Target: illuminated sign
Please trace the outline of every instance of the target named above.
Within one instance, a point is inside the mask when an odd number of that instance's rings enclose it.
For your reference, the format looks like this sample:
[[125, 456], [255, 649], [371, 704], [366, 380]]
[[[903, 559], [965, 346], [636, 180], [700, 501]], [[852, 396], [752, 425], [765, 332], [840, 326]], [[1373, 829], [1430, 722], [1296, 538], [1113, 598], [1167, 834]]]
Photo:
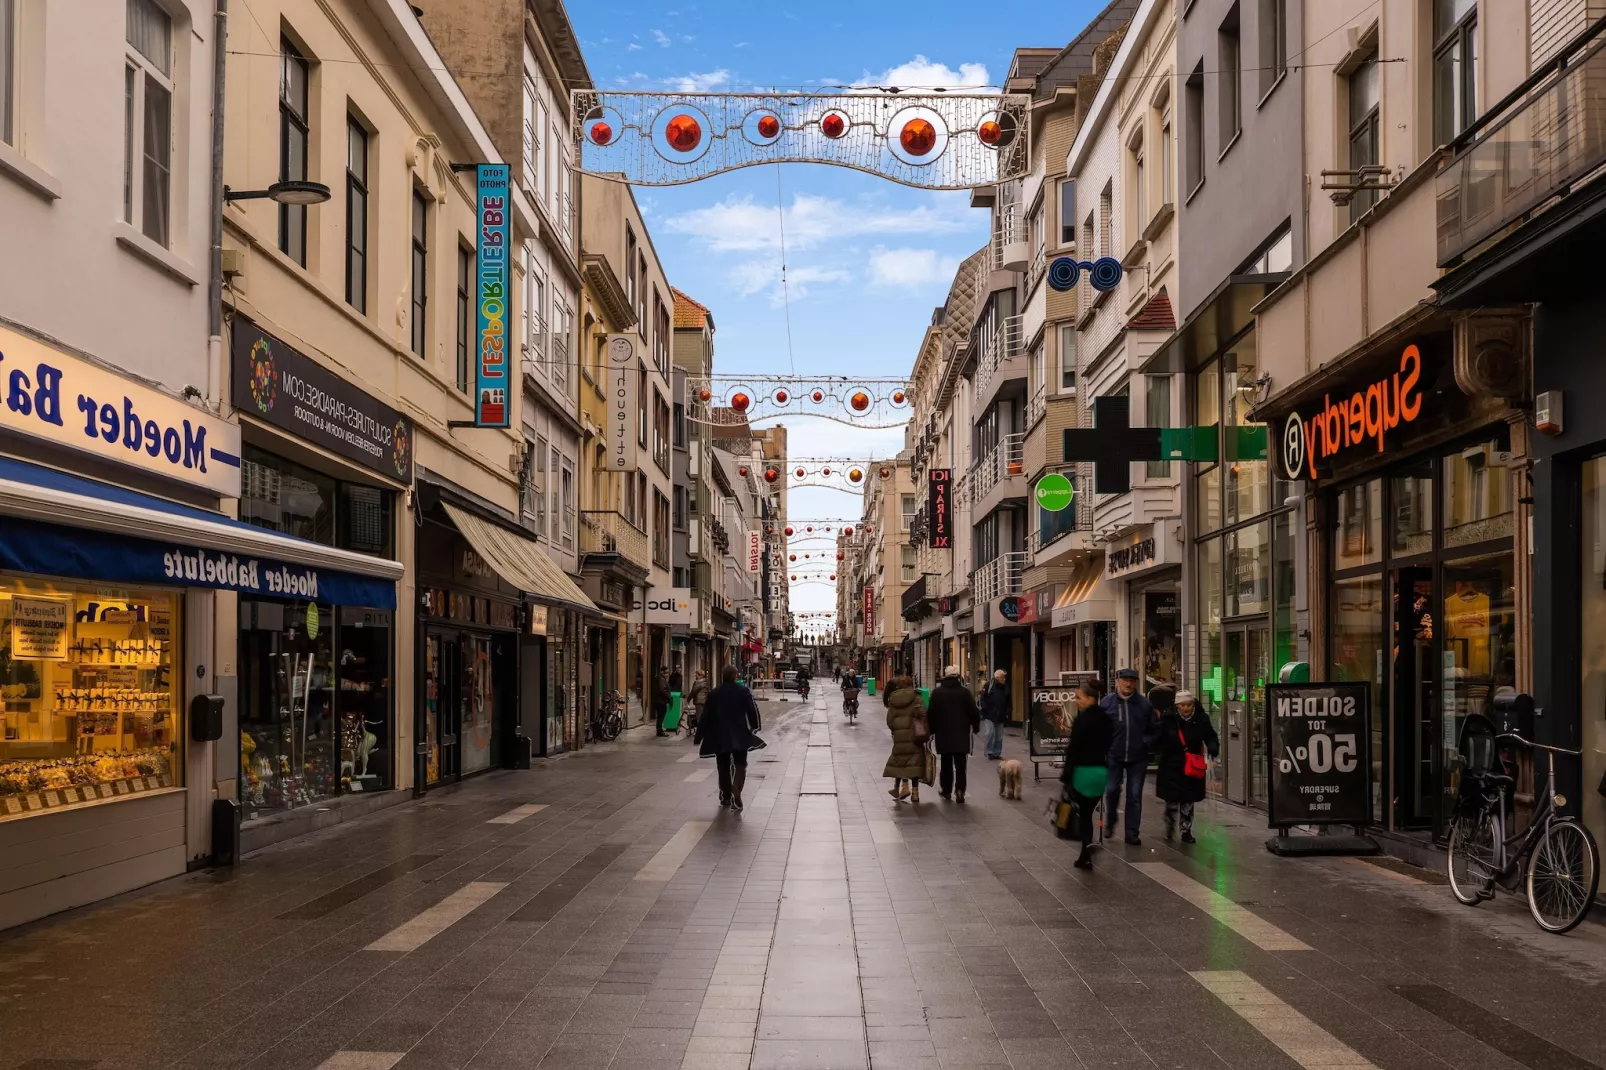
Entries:
[[1399, 370], [1346, 397], [1324, 396], [1322, 407], [1306, 417], [1294, 412], [1286, 419], [1280, 439], [1280, 453], [1286, 475], [1290, 478], [1318, 478], [1318, 466], [1343, 451], [1373, 444], [1377, 453], [1385, 451], [1385, 437], [1393, 429], [1417, 421], [1422, 409], [1421, 380], [1423, 359], [1417, 345], [1408, 345], [1401, 354]]
[[508, 428], [511, 422], [508, 352], [509, 243], [509, 167], [504, 164], [480, 164], [476, 167], [478, 234], [476, 263], [477, 285], [476, 426]]
[[932, 469], [928, 476], [929, 547], [936, 549], [952, 548], [952, 524], [950, 498], [952, 469]]

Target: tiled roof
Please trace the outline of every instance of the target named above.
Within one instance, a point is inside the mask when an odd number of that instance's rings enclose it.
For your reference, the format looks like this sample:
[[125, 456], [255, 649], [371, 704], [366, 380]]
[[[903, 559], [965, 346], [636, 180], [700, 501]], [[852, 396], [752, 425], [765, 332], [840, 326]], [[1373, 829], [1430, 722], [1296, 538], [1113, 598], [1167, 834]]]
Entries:
[[700, 329], [711, 326], [712, 322], [711, 314], [707, 308], [678, 289], [670, 287], [674, 299], [673, 324], [674, 328], [689, 328]]
[[1152, 297], [1144, 307], [1128, 324], [1128, 329], [1175, 331], [1176, 324], [1170, 300], [1166, 292], [1162, 289]]

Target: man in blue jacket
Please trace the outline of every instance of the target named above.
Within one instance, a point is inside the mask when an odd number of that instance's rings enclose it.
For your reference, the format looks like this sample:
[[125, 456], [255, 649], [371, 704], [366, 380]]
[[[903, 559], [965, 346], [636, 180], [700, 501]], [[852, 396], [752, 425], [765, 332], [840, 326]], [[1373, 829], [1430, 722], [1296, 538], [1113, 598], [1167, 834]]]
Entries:
[[1115, 674], [1115, 691], [1103, 698], [1100, 704], [1112, 722], [1111, 743], [1107, 758], [1108, 768], [1104, 819], [1106, 837], [1112, 839], [1123, 782], [1126, 793], [1125, 843], [1132, 845], [1140, 845], [1141, 806], [1149, 754], [1159, 740], [1160, 720], [1157, 711], [1147, 698], [1137, 692], [1139, 674], [1132, 668], [1121, 668]]

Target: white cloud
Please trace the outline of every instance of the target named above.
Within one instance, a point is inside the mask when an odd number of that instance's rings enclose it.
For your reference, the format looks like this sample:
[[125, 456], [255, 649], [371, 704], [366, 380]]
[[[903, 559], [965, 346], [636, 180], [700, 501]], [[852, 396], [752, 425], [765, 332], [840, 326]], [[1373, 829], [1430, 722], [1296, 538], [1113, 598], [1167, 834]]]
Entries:
[[980, 63], [961, 63], [957, 70], [930, 60], [922, 54], [918, 54], [910, 61], [890, 68], [878, 75], [865, 71], [863, 77], [854, 83], [855, 86], [895, 86], [901, 89], [936, 87], [951, 88], [976, 88], [989, 86], [987, 65]]
[[666, 48], [671, 46], [671, 39], [662, 30], [654, 29], [651, 32], [656, 42], [661, 46]]
[[749, 47], [750, 42], [745, 41], [735, 43], [732, 47], [737, 49]]
[[698, 73], [689, 73], [676, 79], [678, 91], [683, 93], [710, 92], [729, 83], [732, 74], [727, 68], [713, 71]]
[[[909, 208], [856, 205], [829, 197], [798, 192], [785, 212], [785, 240], [788, 251], [807, 250], [828, 241], [838, 242], [855, 237], [896, 234], [902, 236], [959, 232], [977, 224], [964, 199], [932, 197], [928, 203]], [[714, 205], [693, 210], [666, 221], [668, 231], [685, 235], [716, 253], [747, 253], [781, 249], [781, 216], [773, 206], [756, 202], [751, 196], [732, 196]]]
[[734, 266], [729, 273], [729, 282], [741, 297], [748, 297], [767, 292], [771, 307], [781, 308], [788, 300], [795, 302], [805, 299], [815, 286], [852, 282], [852, 274], [846, 270], [817, 265], [789, 265], [786, 274], [786, 282], [783, 287], [779, 260], [757, 259], [742, 262]]
[[870, 279], [874, 285], [882, 287], [911, 288], [951, 282], [959, 262], [958, 258], [941, 256], [937, 251], [929, 249], [888, 249], [878, 245], [872, 250], [868, 263]]
[[631, 43], [626, 46], [628, 51], [637, 51], [642, 50], [642, 45], [635, 43]]

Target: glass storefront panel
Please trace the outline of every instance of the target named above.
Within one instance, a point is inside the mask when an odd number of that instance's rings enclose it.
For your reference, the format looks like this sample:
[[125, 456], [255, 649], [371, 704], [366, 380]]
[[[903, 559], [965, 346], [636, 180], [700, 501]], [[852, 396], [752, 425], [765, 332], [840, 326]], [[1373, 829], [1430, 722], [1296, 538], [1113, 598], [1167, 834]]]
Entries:
[[174, 689], [175, 666], [180, 665], [178, 594], [154, 589], [100, 586], [89, 588], [32, 577], [0, 576], [0, 820], [181, 785], [182, 718]]
[[462, 730], [459, 738], [461, 750], [461, 773], [465, 775], [486, 769], [491, 765], [494, 718], [494, 684], [491, 666], [491, 641], [487, 636], [467, 635], [462, 638], [463, 668], [462, 679], [463, 683]]
[[1443, 775], [1441, 814], [1450, 812], [1458, 786], [1456, 745], [1461, 724], [1468, 715], [1492, 713], [1492, 696], [1516, 690], [1515, 600], [1514, 560], [1509, 552], [1449, 562], [1443, 568], [1443, 626], [1441, 694], [1443, 703], [1442, 748]]
[[1296, 552], [1297, 539], [1304, 533], [1298, 529], [1296, 513], [1288, 512], [1272, 517], [1272, 539], [1273, 645], [1271, 671], [1275, 681], [1284, 666], [1296, 660], [1298, 652], [1295, 604], [1297, 565]]
[[1200, 534], [1207, 534], [1221, 528], [1221, 467], [1217, 465], [1199, 475], [1196, 481], [1197, 517]]
[[1581, 555], [1581, 709], [1596, 712], [1582, 716], [1582, 818], [1599, 841], [1606, 836], [1606, 796], [1594, 789], [1606, 774], [1606, 717], [1600, 714], [1606, 710], [1606, 458], [1595, 458], [1582, 464]]
[[1180, 616], [1179, 593], [1175, 588], [1142, 591], [1141, 595], [1142, 613], [1142, 663], [1145, 676], [1145, 689], [1160, 686], [1175, 688], [1180, 686]]
[[336, 644], [339, 651], [337, 692], [341, 727], [341, 780], [343, 790], [356, 792], [382, 790], [392, 787], [391, 749], [394, 738], [391, 721], [392, 614], [387, 611], [342, 607]]
[[1381, 818], [1383, 811], [1381, 804], [1385, 776], [1383, 770], [1385, 717], [1380, 714], [1386, 708], [1383, 703], [1384, 665], [1383, 616], [1383, 583], [1381, 575], [1339, 579], [1332, 586], [1330, 661], [1332, 677], [1335, 681], [1364, 681], [1371, 685], [1372, 718], [1371, 745], [1374, 815]]
[[1219, 708], [1224, 696], [1221, 662], [1221, 636], [1223, 608], [1221, 538], [1199, 542], [1198, 547], [1199, 577], [1199, 651], [1196, 693], [1219, 730], [1220, 726]]
[[1339, 491], [1336, 502], [1336, 531], [1334, 541], [1334, 569], [1339, 570], [1381, 562], [1382, 556], [1382, 481], [1374, 479]]
[[1261, 522], [1230, 532], [1224, 537], [1226, 564], [1225, 587], [1225, 613], [1231, 617], [1268, 612], [1271, 607], [1270, 596], [1271, 557], [1268, 542], [1268, 524]]
[[333, 797], [338, 791], [340, 771], [336, 756], [340, 741], [335, 728], [332, 607], [323, 604], [240, 600], [239, 716], [241, 737], [241, 796], [246, 819], [268, 812], [285, 810]]
[[1504, 465], [1495, 463], [1494, 454], [1501, 448], [1499, 442], [1489, 441], [1444, 456], [1443, 520], [1445, 548], [1464, 546], [1513, 536], [1513, 509], [1510, 472]]
[[1432, 552], [1433, 546], [1433, 478], [1431, 461], [1424, 461], [1407, 471], [1390, 477], [1388, 489], [1390, 497], [1389, 550], [1391, 556], [1400, 557]]

